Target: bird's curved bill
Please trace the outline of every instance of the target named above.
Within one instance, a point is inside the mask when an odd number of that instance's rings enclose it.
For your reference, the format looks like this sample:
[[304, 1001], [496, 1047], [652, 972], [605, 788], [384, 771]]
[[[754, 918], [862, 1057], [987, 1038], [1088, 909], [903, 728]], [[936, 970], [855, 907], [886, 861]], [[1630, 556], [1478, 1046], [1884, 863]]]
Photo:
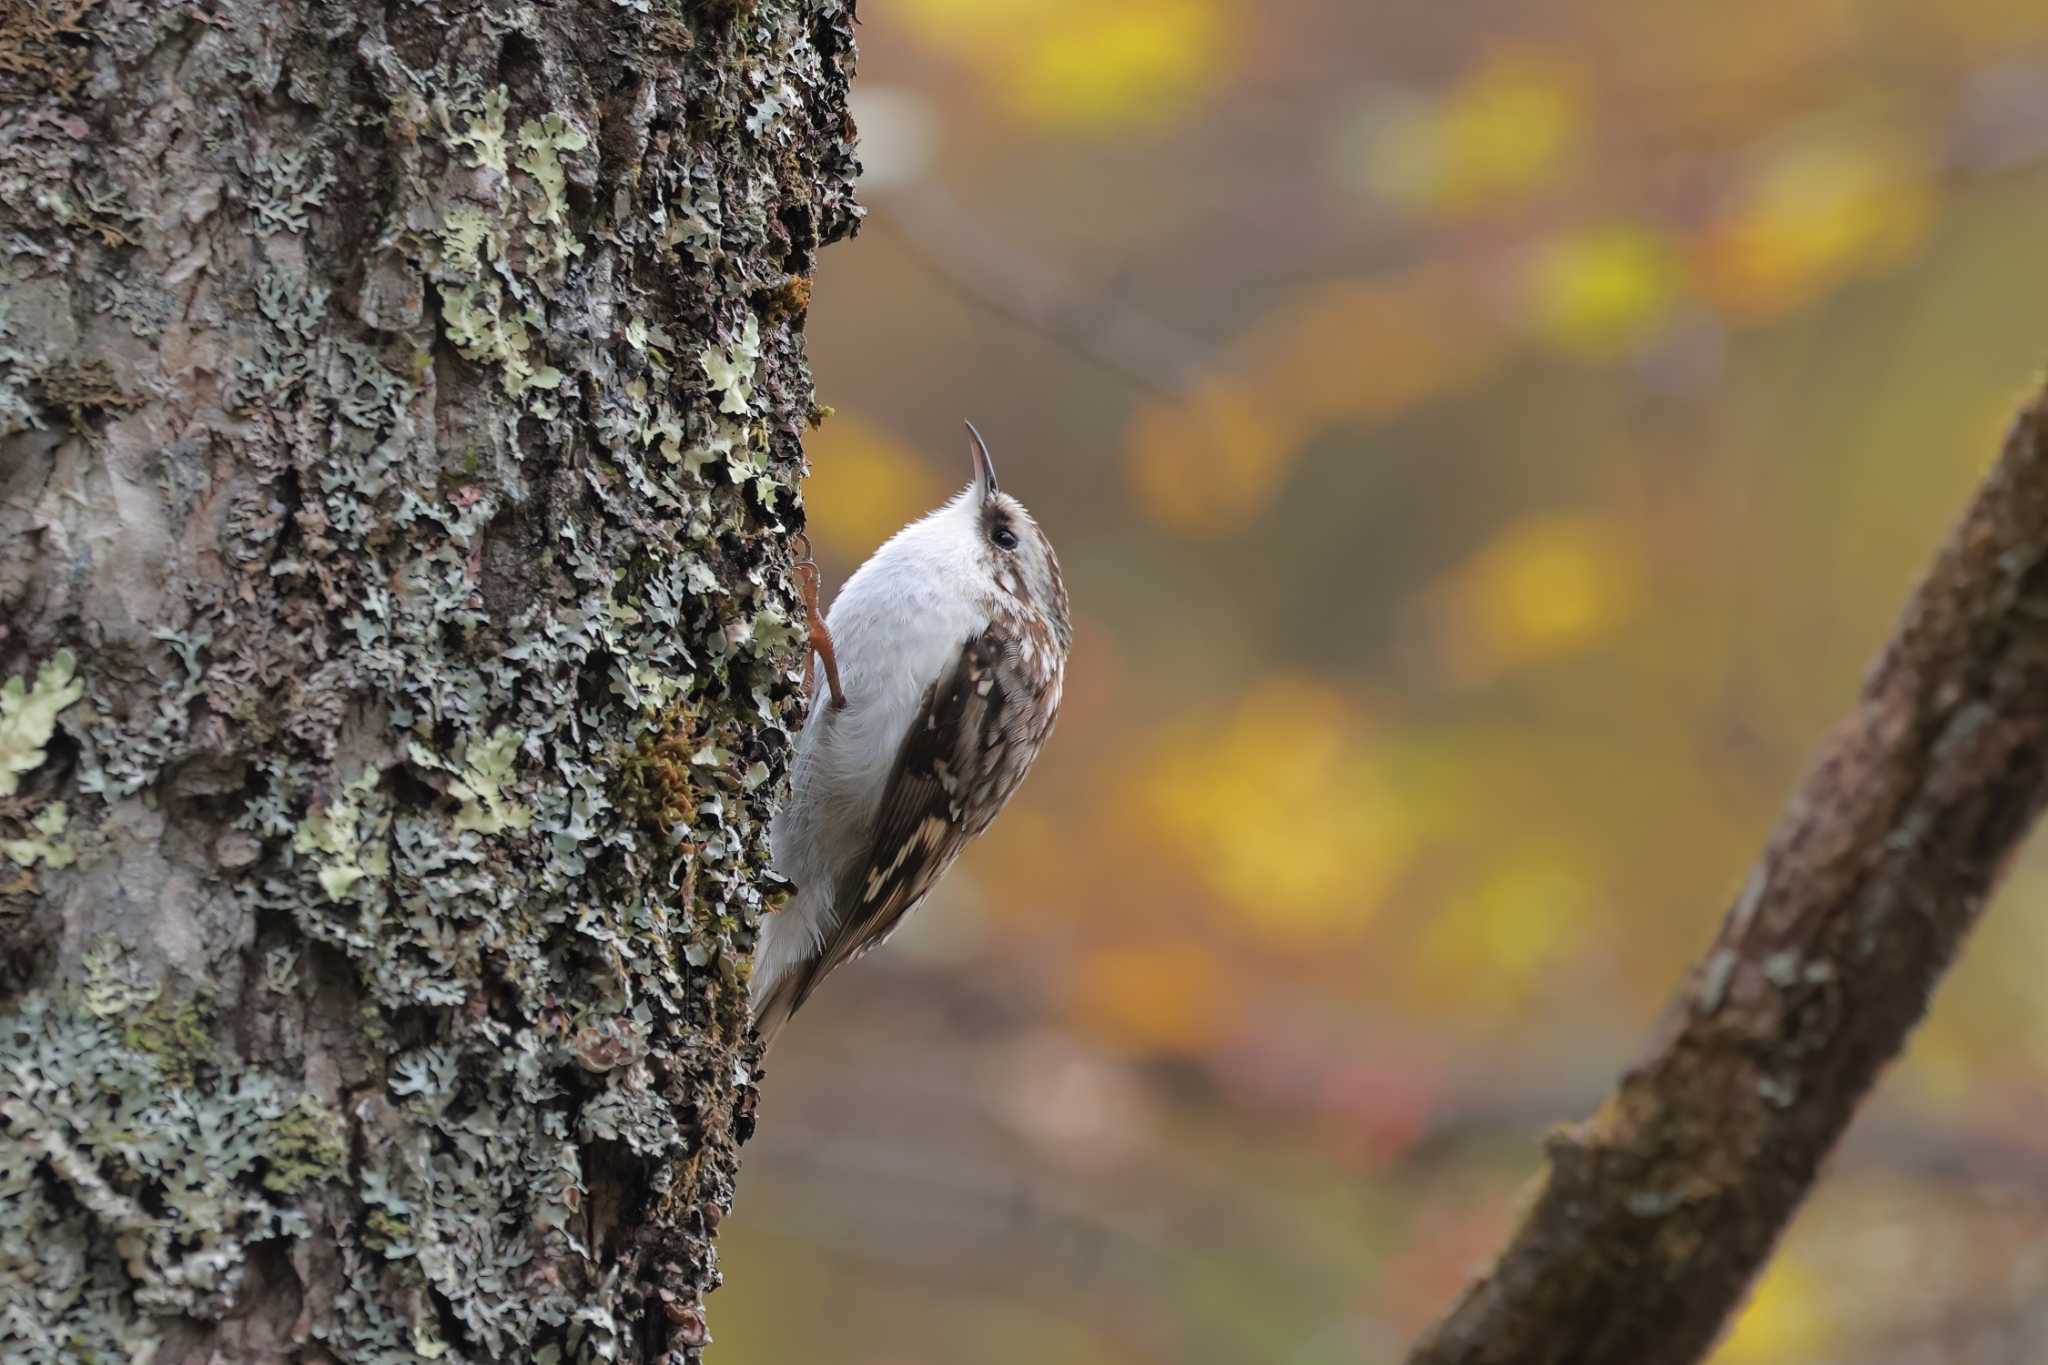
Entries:
[[973, 464], [975, 490], [979, 498], [985, 499], [999, 490], [992, 459], [985, 442], [973, 422], [969, 421], [964, 424], [971, 438], [970, 453]]

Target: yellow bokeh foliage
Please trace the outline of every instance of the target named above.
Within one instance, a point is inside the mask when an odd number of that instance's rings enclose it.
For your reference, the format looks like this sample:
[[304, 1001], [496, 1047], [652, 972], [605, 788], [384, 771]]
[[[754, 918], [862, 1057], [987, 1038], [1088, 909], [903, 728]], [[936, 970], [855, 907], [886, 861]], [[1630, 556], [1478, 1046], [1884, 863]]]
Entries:
[[1539, 337], [1567, 352], [1598, 360], [1622, 355], [1659, 332], [1685, 294], [1684, 260], [1660, 232], [1638, 224], [1598, 224], [1564, 233], [1537, 250], [1528, 277], [1529, 323]]
[[1780, 1365], [1784, 1362], [1810, 1359], [1827, 1348], [1830, 1336], [1822, 1286], [1814, 1272], [1790, 1255], [1782, 1254], [1769, 1264], [1722, 1344], [1712, 1357], [1713, 1365]]
[[1557, 843], [1531, 842], [1504, 850], [1481, 869], [1475, 882], [1423, 926], [1411, 984], [1417, 995], [1416, 1004], [1433, 1015], [1448, 1013], [1470, 1022], [1490, 1023], [1499, 1012], [1514, 1008], [1521, 993], [1536, 983], [1550, 966], [1573, 951], [1588, 923], [1588, 909], [1594, 904], [1588, 871], [1573, 851]]
[[[1106, 1322], [1104, 1362], [1197, 1342], [1214, 1358], [1389, 1356], [1454, 1300], [1533, 1194], [1528, 1133], [1612, 1082], [1743, 889], [1753, 858], [2011, 418], [2035, 390], [2046, 5], [1738, 0], [1727, 6], [1522, 6], [1504, 24], [1444, 7], [1200, 0], [896, 0], [864, 11], [862, 84], [887, 81], [922, 109], [933, 143], [919, 171], [977, 213], [946, 217], [900, 185], [869, 187], [874, 227], [842, 262], [859, 305], [813, 319], [823, 397], [859, 406], [808, 437], [812, 526], [832, 578], [946, 495], [961, 472], [946, 413], [1057, 408], [1013, 437], [1063, 445], [1015, 481], [1063, 554], [1080, 630], [1059, 729], [1020, 796], [950, 877], [917, 973], [849, 972], [790, 1053], [784, 1093], [852, 1047], [932, 1057], [834, 1097], [880, 1112], [846, 1122], [844, 1152], [790, 1159], [783, 1215], [763, 1217], [763, 1265], [800, 1253], [822, 1189], [838, 1200], [814, 1252], [840, 1266], [821, 1301], [863, 1302], [898, 1267], [924, 1303], [996, 1283], [1057, 1317]], [[1935, 1331], [2023, 1325], [2040, 1302], [2047, 1220], [2021, 1181], [2041, 1124], [2048, 995], [2038, 989], [2048, 857], [2024, 854], [1865, 1120], [1713, 1359], [1743, 1365], [1935, 1350]], [[1050, 1209], [984, 1235], [980, 1198], [964, 1185], [960, 1218], [924, 1171], [980, 1168], [974, 1124], [929, 1123], [924, 1100], [1000, 1111], [1016, 1093], [951, 1091], [956, 1059], [1055, 1032], [1101, 1076], [1168, 1101], [1096, 1185], [1039, 1164], [1013, 1136], [993, 1156]], [[982, 1359], [1001, 1335], [967, 1307], [945, 1342], [873, 1313], [871, 1335], [904, 1359]], [[750, 1361], [846, 1356], [846, 1315], [827, 1311], [803, 1343], [731, 1343]], [[1090, 1274], [1074, 1276], [1067, 1211], [1085, 1205]], [[1099, 301], [1032, 295], [1038, 279], [1101, 282]], [[1221, 1258], [1200, 1234], [1221, 1212], [1246, 1231]], [[1095, 1267], [1129, 1260], [1145, 1272], [1104, 1296]], [[1089, 1106], [1093, 1091], [1041, 1088], [1025, 1103]], [[876, 364], [875, 327], [905, 339]], [[1241, 1170], [1281, 1171], [1246, 1197]], [[1107, 478], [1129, 509], [1098, 506]]]
[[1136, 836], [1161, 849], [1196, 880], [1248, 936], [1284, 947], [1303, 948], [1355, 937], [1412, 852], [1416, 832], [1400, 798], [1374, 763], [1361, 708], [1328, 684], [1303, 677], [1279, 676], [1263, 679], [1230, 705], [1176, 722], [1137, 763], [1119, 806], [1137, 822]]
[[1939, 208], [1930, 151], [1912, 137], [1895, 131], [1796, 130], [1774, 141], [1744, 177], [1700, 247], [1701, 273], [1711, 300], [1735, 318], [1770, 319], [1799, 309], [1855, 278], [1890, 271], [1911, 258], [1929, 233]]
[[1221, 69], [1232, 53], [1229, 38], [1234, 7], [1225, 0], [903, 0], [904, 17], [919, 36], [974, 67], [984, 87], [1010, 115], [1045, 127], [1086, 130], [1170, 122], [1219, 84]]
[[1582, 145], [1588, 115], [1582, 73], [1575, 65], [1537, 51], [1510, 49], [1488, 54], [1443, 92], [1401, 100], [1374, 120], [1360, 147], [1361, 177], [1381, 197], [1405, 208], [1449, 216], [1468, 215], [1555, 181], [1575, 163]]
[[1644, 569], [1636, 548], [1606, 519], [1585, 513], [1540, 513], [1511, 524], [1424, 594], [1423, 609], [1436, 665], [1447, 680], [1467, 686], [1484, 684], [1507, 672], [1581, 649], [1618, 629], [1636, 614], [1645, 596]]

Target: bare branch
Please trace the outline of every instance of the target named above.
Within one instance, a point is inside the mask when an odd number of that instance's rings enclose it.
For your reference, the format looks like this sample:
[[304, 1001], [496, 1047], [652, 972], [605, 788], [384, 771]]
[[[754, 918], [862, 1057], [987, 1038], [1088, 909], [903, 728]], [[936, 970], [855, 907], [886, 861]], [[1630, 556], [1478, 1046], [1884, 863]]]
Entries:
[[1504, 1253], [1411, 1353], [1411, 1365], [1686, 1365], [1707, 1351], [1884, 1065], [1897, 1054], [2012, 853], [2048, 798], [2048, 394], [2018, 417], [2001, 457], [1915, 595], [1868, 677], [1856, 710], [1837, 729], [1785, 813], [1717, 938], [1666, 1012], [1648, 1052], [1590, 1119], [1552, 1134], [1548, 1178]]

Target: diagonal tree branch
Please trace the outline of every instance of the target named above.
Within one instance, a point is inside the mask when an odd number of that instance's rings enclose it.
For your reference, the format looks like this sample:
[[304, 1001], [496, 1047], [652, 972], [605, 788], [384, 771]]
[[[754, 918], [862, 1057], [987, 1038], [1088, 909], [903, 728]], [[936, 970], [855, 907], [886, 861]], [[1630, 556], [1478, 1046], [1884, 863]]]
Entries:
[[1838, 728], [1787, 809], [1715, 941], [1666, 1011], [1647, 1052], [1591, 1118], [1551, 1135], [1547, 1178], [1506, 1250], [1411, 1353], [1410, 1365], [1681, 1365], [1703, 1357], [1884, 1065], [1897, 1054], [2009, 859], [2048, 798], [2048, 392], [2016, 419], [2001, 457], [1919, 588], [1868, 677], [1855, 710]]

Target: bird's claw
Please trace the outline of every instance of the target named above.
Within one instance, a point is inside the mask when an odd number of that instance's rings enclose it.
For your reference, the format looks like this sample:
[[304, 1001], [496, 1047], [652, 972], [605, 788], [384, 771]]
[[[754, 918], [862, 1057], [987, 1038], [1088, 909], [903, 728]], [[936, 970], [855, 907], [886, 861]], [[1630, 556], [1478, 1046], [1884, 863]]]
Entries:
[[[793, 537], [792, 548], [797, 557], [794, 569], [805, 610], [811, 652], [822, 662], [833, 708], [843, 707], [846, 701], [841, 685], [834, 643], [819, 606], [819, 574], [807, 535], [800, 532]], [[810, 690], [812, 681], [807, 670], [806, 689]]]

